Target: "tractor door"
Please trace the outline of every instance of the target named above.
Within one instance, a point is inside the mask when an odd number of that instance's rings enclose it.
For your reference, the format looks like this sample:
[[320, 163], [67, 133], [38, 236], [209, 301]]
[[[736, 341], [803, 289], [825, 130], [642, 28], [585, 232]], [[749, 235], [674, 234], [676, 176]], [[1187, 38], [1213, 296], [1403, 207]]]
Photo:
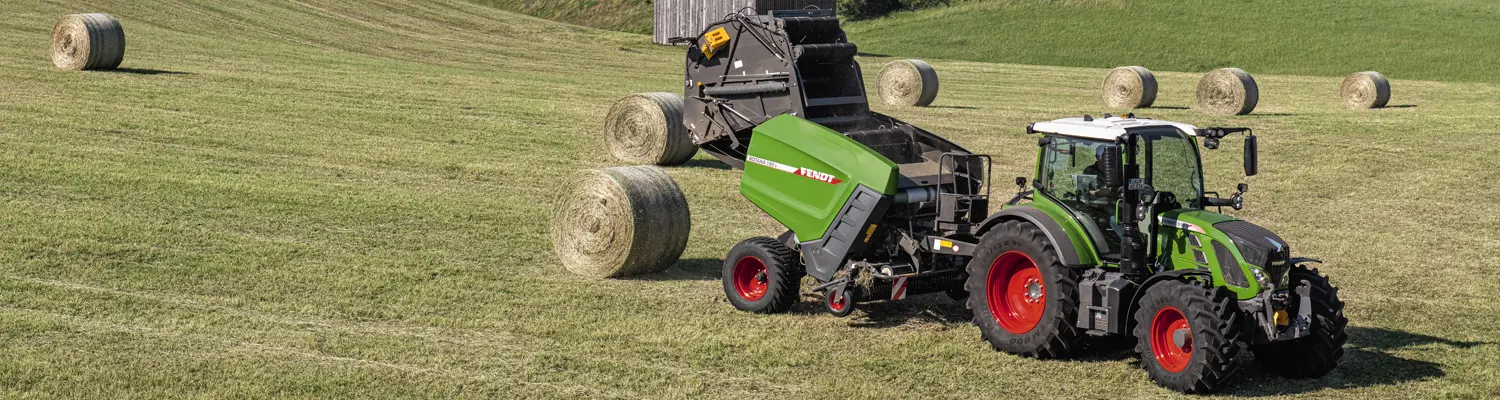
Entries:
[[1043, 149], [1036, 184], [1036, 189], [1069, 211], [1084, 229], [1102, 258], [1117, 258], [1121, 244], [1118, 224], [1115, 214], [1121, 195], [1121, 189], [1105, 186], [1103, 169], [1098, 163], [1104, 148], [1115, 145], [1110, 142], [1053, 135]]
[[1146, 240], [1147, 249], [1158, 250], [1158, 241], [1165, 240], [1159, 226], [1158, 215], [1165, 212], [1182, 208], [1196, 208], [1202, 196], [1202, 185], [1201, 166], [1195, 144], [1182, 131], [1169, 127], [1151, 127], [1131, 136], [1134, 140], [1135, 160], [1139, 165], [1141, 182], [1151, 187], [1154, 193], [1150, 193], [1150, 199], [1142, 199], [1142, 205], [1146, 208], [1145, 217], [1139, 221], [1138, 227]]

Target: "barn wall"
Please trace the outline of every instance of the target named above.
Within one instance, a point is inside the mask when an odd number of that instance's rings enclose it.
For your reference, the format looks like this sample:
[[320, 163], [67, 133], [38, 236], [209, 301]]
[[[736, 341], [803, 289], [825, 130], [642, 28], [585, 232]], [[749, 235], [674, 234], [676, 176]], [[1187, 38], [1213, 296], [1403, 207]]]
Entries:
[[724, 19], [725, 15], [750, 7], [760, 14], [770, 10], [787, 9], [801, 9], [809, 5], [825, 9], [833, 9], [836, 0], [654, 0], [653, 42], [666, 45], [668, 39], [674, 37], [696, 37], [710, 24]]

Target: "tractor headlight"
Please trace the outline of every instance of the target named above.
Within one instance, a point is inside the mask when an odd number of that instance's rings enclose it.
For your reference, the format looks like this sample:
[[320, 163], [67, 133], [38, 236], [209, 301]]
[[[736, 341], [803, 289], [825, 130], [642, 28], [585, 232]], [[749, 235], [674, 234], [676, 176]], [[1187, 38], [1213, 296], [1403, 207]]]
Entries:
[[1250, 267], [1249, 269], [1260, 287], [1266, 289], [1274, 288], [1274, 285], [1271, 280], [1269, 275], [1261, 268]]

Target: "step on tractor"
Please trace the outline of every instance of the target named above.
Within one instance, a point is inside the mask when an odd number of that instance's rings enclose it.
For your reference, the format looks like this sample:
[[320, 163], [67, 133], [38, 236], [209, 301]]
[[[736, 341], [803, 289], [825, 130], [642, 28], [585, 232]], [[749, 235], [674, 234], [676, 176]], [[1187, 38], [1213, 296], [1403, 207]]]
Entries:
[[729, 250], [722, 269], [722, 288], [733, 307], [755, 313], [781, 313], [800, 300], [803, 276], [810, 276], [826, 311], [847, 316], [861, 303], [902, 299], [913, 294], [945, 293], [966, 303], [982, 336], [994, 349], [1034, 358], [1066, 357], [1114, 337], [1134, 338], [1144, 370], [1159, 385], [1185, 392], [1212, 392], [1234, 372], [1243, 345], [1267, 372], [1290, 377], [1319, 377], [1330, 371], [1342, 356], [1346, 322], [1336, 288], [1311, 265], [1319, 261], [1292, 256], [1290, 246], [1271, 230], [1207, 209], [1242, 208], [1246, 184], [1226, 198], [1204, 189], [1199, 147], [1216, 150], [1228, 135], [1244, 134], [1245, 176], [1258, 173], [1257, 137], [1247, 128], [1209, 128], [1133, 117], [1069, 118], [1031, 124], [1025, 132], [1039, 136], [1034, 179], [1015, 178], [1021, 191], [1004, 203], [990, 204], [991, 159], [906, 122], [869, 110], [854, 43], [849, 42], [831, 10], [795, 10], [756, 15], [733, 14], [707, 28], [700, 37], [678, 39], [688, 44], [683, 121], [699, 148], [742, 172], [740, 193], [788, 229], [783, 235], [746, 239]]

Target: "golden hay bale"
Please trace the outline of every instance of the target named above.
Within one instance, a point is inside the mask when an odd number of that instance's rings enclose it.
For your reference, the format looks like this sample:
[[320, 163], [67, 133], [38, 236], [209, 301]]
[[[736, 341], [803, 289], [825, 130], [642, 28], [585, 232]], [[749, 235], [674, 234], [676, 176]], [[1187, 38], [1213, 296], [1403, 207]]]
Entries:
[[1254, 110], [1258, 102], [1258, 86], [1250, 74], [1238, 68], [1222, 68], [1206, 74], [1200, 81], [1197, 87], [1197, 99], [1199, 108], [1211, 114], [1218, 115], [1241, 115], [1248, 114]]
[[1386, 106], [1390, 97], [1390, 83], [1381, 73], [1374, 71], [1367, 71], [1351, 74], [1341, 83], [1341, 94], [1346, 106], [1352, 109], [1360, 109], [1381, 108]]
[[566, 268], [579, 275], [597, 278], [610, 278], [654, 272], [668, 268], [677, 261], [686, 247], [691, 220], [687, 202], [678, 184], [661, 169], [653, 166], [630, 166], [596, 170], [580, 174], [575, 187], [560, 203], [553, 218], [552, 237], [554, 248]]
[[938, 77], [934, 69], [927, 62], [920, 60], [911, 59], [893, 61], [885, 65], [880, 72], [878, 78], [878, 94], [886, 104], [901, 106], [928, 106], [935, 100], [939, 89]]
[[1103, 87], [1105, 104], [1109, 107], [1116, 108], [1142, 108], [1151, 106], [1156, 98], [1157, 92], [1157, 82], [1152, 72], [1140, 65], [1114, 68], [1105, 78]]
[[611, 154], [618, 160], [629, 163], [664, 165], [679, 165], [692, 158], [697, 149], [683, 123], [683, 98], [678, 94], [654, 92], [634, 94], [624, 97], [615, 103], [606, 117], [604, 132], [607, 146]]
[[54, 64], [59, 68], [67, 70], [107, 70], [117, 68], [123, 60], [125, 49], [125, 35], [119, 22], [113, 15], [94, 13], [92, 14], [75, 14], [66, 16], [56, 23], [53, 30], [51, 52]]

